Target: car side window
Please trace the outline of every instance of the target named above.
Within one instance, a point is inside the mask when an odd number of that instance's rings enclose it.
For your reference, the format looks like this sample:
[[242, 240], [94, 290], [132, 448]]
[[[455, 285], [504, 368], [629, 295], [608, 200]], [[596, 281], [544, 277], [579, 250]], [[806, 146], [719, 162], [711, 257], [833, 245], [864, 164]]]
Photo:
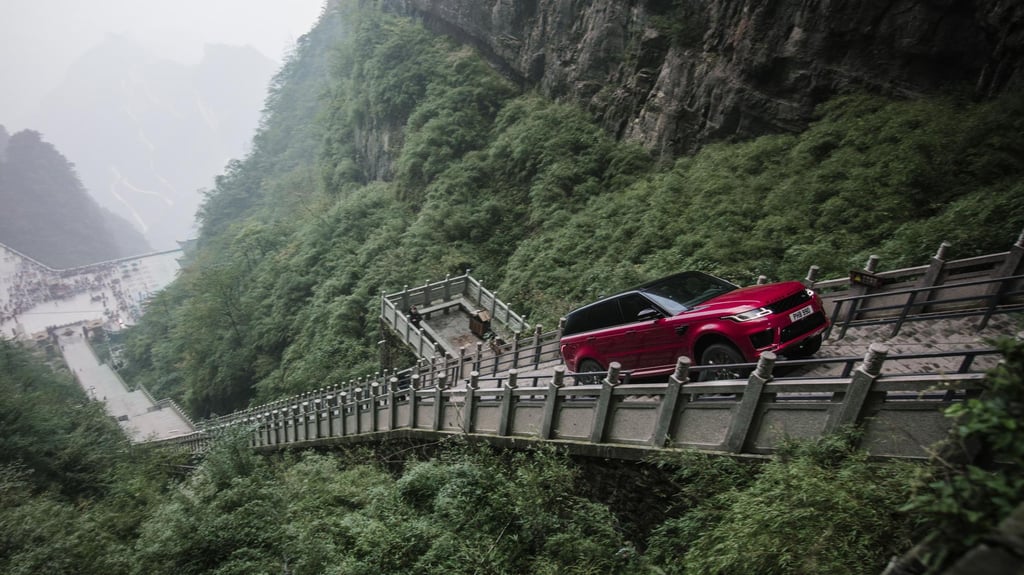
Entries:
[[623, 323], [623, 320], [617, 297], [596, 303], [576, 311], [567, 318], [567, 322], [563, 332], [565, 335], [605, 328]]
[[[624, 323], [631, 323], [641, 321], [640, 313], [646, 310], [657, 309], [649, 300], [637, 293], [630, 293], [619, 298], [619, 303]], [[646, 317], [645, 320], [654, 319], [651, 317]]]

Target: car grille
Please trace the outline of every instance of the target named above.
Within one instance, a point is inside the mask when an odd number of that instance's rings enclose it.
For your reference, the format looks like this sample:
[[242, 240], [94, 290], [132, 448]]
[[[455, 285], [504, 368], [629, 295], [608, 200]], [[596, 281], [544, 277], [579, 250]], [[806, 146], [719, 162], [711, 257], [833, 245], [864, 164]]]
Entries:
[[809, 301], [811, 297], [806, 290], [801, 290], [781, 300], [780, 300], [766, 306], [765, 307], [775, 313], [780, 313], [791, 309], [804, 302]]
[[826, 320], [824, 314], [819, 311], [797, 321], [786, 327], [781, 330], [781, 341], [786, 342], [802, 335], [824, 324]]
[[750, 336], [751, 345], [756, 349], [760, 349], [768, 346], [773, 343], [773, 329], [769, 329], [754, 334]]

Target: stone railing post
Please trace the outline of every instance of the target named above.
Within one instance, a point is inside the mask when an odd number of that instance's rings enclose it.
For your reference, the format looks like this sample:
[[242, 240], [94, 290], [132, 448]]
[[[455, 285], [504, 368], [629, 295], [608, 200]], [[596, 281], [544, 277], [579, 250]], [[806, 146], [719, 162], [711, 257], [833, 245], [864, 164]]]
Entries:
[[457, 371], [456, 378], [460, 380], [464, 379], [464, 368], [467, 354], [466, 350], [466, 346], [461, 346], [459, 350], [459, 358]]
[[318, 398], [313, 400], [313, 407], [315, 415], [314, 420], [315, 429], [314, 438], [319, 439], [322, 437], [321, 424], [323, 418], [322, 407], [323, 409], [323, 404], [322, 400]]
[[877, 343], [870, 345], [863, 362], [853, 373], [842, 402], [834, 418], [827, 424], [826, 432], [833, 432], [844, 426], [856, 424], [861, 417], [871, 386], [880, 373], [888, 352], [887, 346]]
[[513, 333], [512, 352], [511, 350], [512, 358], [512, 368], [519, 368], [519, 362], [520, 340], [521, 334], [518, 330]]
[[417, 425], [417, 391], [420, 387], [420, 378], [419, 374], [415, 373], [411, 375], [409, 384], [408, 401], [409, 416], [408, 427], [411, 429], [416, 429]]
[[[849, 302], [844, 322], [837, 339], [842, 339], [852, 322], [856, 320], [863, 301], [858, 299]], [[866, 295], [871, 290], [867, 285], [861, 284], [850, 284], [849, 296], [861, 296]], [[865, 265], [864, 271], [871, 274], [875, 274], [880, 258], [876, 255], [871, 255]]]
[[470, 372], [470, 377], [465, 389], [464, 411], [463, 416], [463, 432], [467, 434], [472, 433], [475, 416], [474, 412], [475, 402], [475, 394], [479, 387], [479, 373], [475, 372]]
[[444, 410], [443, 401], [444, 403], [444, 391], [446, 384], [446, 374], [441, 374], [436, 377], [436, 381], [434, 391], [434, 419], [432, 429], [434, 431], [438, 431], [441, 429]]
[[541, 324], [537, 324], [534, 329], [533, 341], [534, 353], [533, 363], [535, 370], [541, 361], [542, 350], [541, 347], [541, 337], [543, 328]]
[[401, 295], [402, 307], [398, 312], [403, 313], [409, 310], [411, 306], [409, 290], [409, 286], [407, 284], [403, 286], [403, 290]]
[[608, 416], [612, 407], [613, 396], [613, 392], [619, 381], [619, 377], [621, 366], [618, 362], [611, 362], [606, 376], [602, 383], [602, 386], [595, 410], [593, 425], [590, 440], [591, 443], [599, 443], [603, 442], [605, 435]]
[[[930, 261], [928, 268], [916, 285], [920, 288], [926, 288], [938, 285], [946, 262], [946, 255], [951, 244], [943, 241], [940, 245], [935, 255]], [[894, 327], [890, 337], [895, 336], [898, 332], [903, 319], [908, 315], [927, 312], [927, 302], [933, 298], [933, 291], [919, 293], [915, 292], [909, 294], [907, 302], [901, 313], [900, 319]], [[919, 305], [914, 305], [915, 300], [920, 298], [924, 301]]]
[[450, 301], [451, 297], [451, 278], [450, 274], [446, 274], [444, 281], [443, 290], [443, 301], [446, 302]]
[[554, 372], [552, 380], [549, 384], [545, 400], [542, 423], [540, 434], [540, 439], [551, 439], [553, 433], [555, 420], [560, 403], [558, 395], [558, 391], [564, 386], [565, 366], [558, 366], [554, 368]]
[[756, 368], [749, 378], [738, 408], [730, 423], [725, 442], [725, 450], [732, 453], [737, 453], [741, 452], [750, 432], [750, 428], [759, 402], [764, 385], [772, 379], [772, 373], [777, 356], [772, 352], [763, 352], [760, 357]]
[[362, 422], [362, 414], [361, 416], [364, 393], [364, 390], [360, 387], [356, 387], [353, 391], [353, 403], [355, 419], [355, 434], [357, 435], [363, 433]]
[[804, 280], [803, 279], [803, 284], [808, 288], [812, 288], [817, 281], [818, 276], [820, 271], [820, 267], [816, 265], [809, 266], [808, 272]]
[[504, 385], [503, 393], [501, 401], [498, 431], [498, 436], [505, 436], [509, 435], [509, 431], [512, 424], [512, 407], [515, 401], [514, 392], [518, 385], [517, 380], [518, 374], [518, 370], [514, 368], [508, 371], [508, 378]]
[[[1011, 247], [999, 269], [995, 271], [995, 278], [1004, 278], [1024, 274], [1024, 231], [1022, 231], [1015, 244]], [[988, 298], [988, 308], [978, 326], [978, 330], [984, 329], [995, 310], [1002, 300], [1003, 294], [1011, 286], [1005, 281], [1000, 281], [989, 285], [985, 293]]]
[[664, 447], [668, 442], [679, 396], [681, 386], [689, 380], [688, 372], [691, 366], [691, 359], [685, 356], [681, 356], [677, 360], [675, 371], [669, 378], [665, 394], [662, 399], [654, 432], [651, 439], [651, 445], [657, 447]]

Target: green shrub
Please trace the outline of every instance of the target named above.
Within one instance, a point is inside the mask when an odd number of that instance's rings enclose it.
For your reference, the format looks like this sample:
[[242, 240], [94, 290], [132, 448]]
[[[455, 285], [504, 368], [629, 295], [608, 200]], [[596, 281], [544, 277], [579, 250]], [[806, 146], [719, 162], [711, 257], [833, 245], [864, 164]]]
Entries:
[[946, 413], [955, 420], [952, 437], [932, 461], [933, 465], [915, 481], [916, 493], [903, 510], [919, 515], [922, 523], [918, 532], [922, 535], [920, 558], [932, 572], [941, 572], [948, 562], [958, 557], [992, 531], [994, 527], [1024, 501], [1024, 342], [1003, 339], [993, 343], [1002, 351], [1003, 359], [985, 378], [982, 395], [950, 407]]

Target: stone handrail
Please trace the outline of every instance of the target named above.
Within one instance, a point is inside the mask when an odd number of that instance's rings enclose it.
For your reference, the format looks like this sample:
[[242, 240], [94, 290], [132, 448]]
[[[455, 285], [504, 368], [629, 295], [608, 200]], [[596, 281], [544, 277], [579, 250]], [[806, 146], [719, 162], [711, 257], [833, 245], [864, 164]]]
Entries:
[[578, 453], [631, 459], [643, 457], [655, 449], [692, 448], [737, 454], [770, 455], [784, 438], [816, 437], [847, 425], [859, 424], [863, 430], [862, 447], [874, 456], [922, 459], [929, 455], [929, 446], [944, 438], [951, 424], [942, 411], [952, 403], [978, 393], [984, 373], [970, 367], [975, 356], [995, 353], [991, 350], [944, 354], [965, 358], [958, 373], [884, 374], [887, 349], [875, 343], [857, 366], [836, 377], [774, 379], [775, 355], [765, 352], [748, 380], [690, 383], [690, 374], [702, 370], [682, 357], [668, 382], [621, 385], [619, 367], [613, 364], [600, 385], [566, 385], [574, 379], [558, 366], [545, 379], [534, 378], [529, 386], [521, 385], [515, 369], [502, 378], [483, 379], [473, 372], [465, 387], [448, 387], [443, 379], [435, 387], [424, 387], [416, 375], [404, 386], [396, 376], [347, 391], [329, 390], [284, 403], [276, 403], [249, 410], [232, 421], [184, 437], [156, 442], [201, 450], [220, 430], [240, 426], [249, 430], [251, 445], [258, 449], [300, 448], [395, 437], [436, 438], [447, 435], [466, 435], [508, 446], [533, 441], [551, 441]]

